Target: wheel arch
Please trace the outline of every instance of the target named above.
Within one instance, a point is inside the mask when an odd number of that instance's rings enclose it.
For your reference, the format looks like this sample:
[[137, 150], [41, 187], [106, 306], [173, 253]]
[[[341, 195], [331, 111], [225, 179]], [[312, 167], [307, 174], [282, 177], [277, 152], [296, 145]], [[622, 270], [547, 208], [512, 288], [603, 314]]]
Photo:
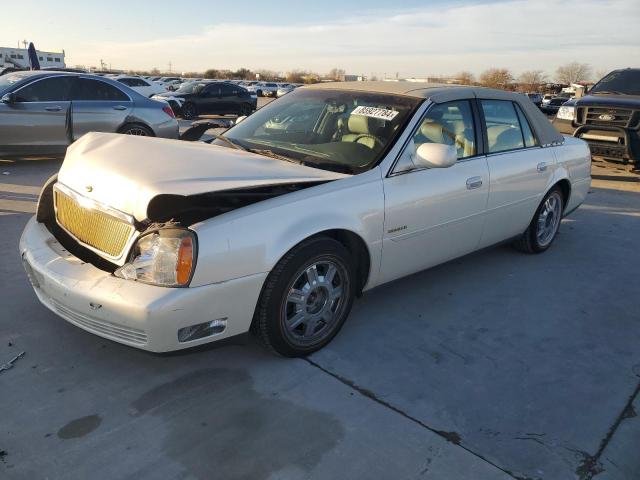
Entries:
[[152, 132], [153, 136], [157, 135], [155, 131], [151, 126], [137, 118], [127, 118], [117, 130], [117, 133], [122, 133], [127, 127], [132, 126], [141, 126], [147, 129]]
[[[356, 288], [356, 296], [361, 296], [364, 287], [368, 282], [371, 272], [371, 264], [372, 262], [371, 253], [364, 239], [357, 233], [351, 230], [343, 228], [333, 228], [319, 231], [300, 240], [281, 254], [279, 258], [275, 261], [274, 266], [276, 265], [293, 250], [303, 243], [316, 238], [323, 237], [330, 238], [342, 244], [356, 260], [356, 273], [358, 282]], [[268, 276], [263, 283], [258, 296], [255, 307], [254, 315], [251, 322], [250, 330], [255, 332], [255, 324], [256, 316], [264, 290], [268, 283]]]
[[372, 258], [370, 250], [362, 236], [352, 230], [344, 228], [333, 228], [321, 230], [312, 234], [307, 235], [298, 241], [285, 251], [281, 253], [273, 264], [275, 266], [290, 252], [306, 241], [319, 237], [327, 237], [337, 241], [345, 247], [353, 257], [356, 262], [356, 271], [358, 283], [356, 291], [358, 296], [361, 294], [370, 277], [371, 273]]
[[571, 195], [571, 183], [568, 178], [564, 177], [566, 178], [557, 179], [549, 188], [545, 193], [543, 197], [547, 195], [552, 189], [557, 187], [560, 188], [563, 198], [563, 207], [565, 212], [568, 205]]
[[333, 239], [339, 242], [348, 250], [353, 257], [356, 263], [357, 286], [356, 295], [360, 296], [369, 279], [371, 272], [371, 253], [364, 239], [358, 234], [351, 230], [338, 228], [338, 229], [323, 230], [307, 238], [312, 238], [321, 236], [325, 236]]

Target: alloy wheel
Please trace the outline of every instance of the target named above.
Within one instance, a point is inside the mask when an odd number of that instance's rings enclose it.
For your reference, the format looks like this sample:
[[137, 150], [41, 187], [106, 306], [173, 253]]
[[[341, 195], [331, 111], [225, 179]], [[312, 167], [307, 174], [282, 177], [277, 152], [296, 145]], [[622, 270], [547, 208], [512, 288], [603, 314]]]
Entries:
[[302, 346], [316, 343], [329, 336], [342, 315], [347, 304], [346, 298], [349, 287], [349, 279], [346, 268], [334, 258], [314, 261], [298, 271], [288, 288], [282, 307], [281, 318], [286, 336], [291, 343]]
[[538, 217], [536, 232], [536, 236], [540, 247], [545, 247], [549, 245], [553, 239], [559, 227], [562, 215], [562, 198], [558, 192], [553, 192], [545, 201]]

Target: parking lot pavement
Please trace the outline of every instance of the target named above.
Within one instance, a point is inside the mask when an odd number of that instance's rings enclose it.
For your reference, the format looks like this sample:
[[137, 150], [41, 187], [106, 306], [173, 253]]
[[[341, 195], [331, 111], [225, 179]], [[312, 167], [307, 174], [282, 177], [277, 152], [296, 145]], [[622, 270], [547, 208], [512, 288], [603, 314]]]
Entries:
[[265, 352], [251, 340], [171, 355], [153, 355], [106, 341], [64, 322], [39, 304], [27, 282], [16, 251], [19, 235], [35, 204], [37, 187], [59, 166], [59, 161], [0, 163], [0, 205], [0, 285], [0, 365], [24, 351], [13, 367], [0, 373], [0, 477], [12, 479], [56, 478], [319, 479], [331, 478], [538, 479], [583, 479], [632, 480], [640, 478], [639, 456], [640, 318], [638, 307], [640, 204], [637, 177], [600, 164], [594, 166], [594, 185], [585, 205], [564, 221], [557, 242], [543, 255], [527, 256], [505, 247], [491, 248], [370, 291], [357, 303], [342, 332], [330, 345], [307, 360], [282, 359]]

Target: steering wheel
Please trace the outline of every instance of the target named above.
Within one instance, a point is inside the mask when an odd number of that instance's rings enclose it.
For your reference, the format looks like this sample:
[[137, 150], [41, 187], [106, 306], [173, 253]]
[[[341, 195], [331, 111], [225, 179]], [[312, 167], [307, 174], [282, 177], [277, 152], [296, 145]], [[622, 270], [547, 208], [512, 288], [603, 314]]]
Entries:
[[360, 134], [354, 139], [353, 143], [359, 143], [359, 140], [363, 138], [370, 138], [374, 140], [374, 144], [377, 144], [379, 147], [384, 148], [384, 145], [380, 139], [373, 135], [369, 134]]

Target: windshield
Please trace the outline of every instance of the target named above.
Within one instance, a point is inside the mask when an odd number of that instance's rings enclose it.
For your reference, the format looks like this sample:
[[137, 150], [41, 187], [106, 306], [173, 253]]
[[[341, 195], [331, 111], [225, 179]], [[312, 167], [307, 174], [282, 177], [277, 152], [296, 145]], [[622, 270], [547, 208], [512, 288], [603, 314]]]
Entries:
[[634, 69], [636, 70], [624, 70], [612, 72], [607, 75], [603, 78], [588, 92], [592, 94], [603, 93], [607, 93], [631, 95], [640, 95], [640, 70]]
[[8, 73], [10, 74], [0, 75], [0, 94], [8, 90], [16, 83], [22, 81], [26, 77], [25, 73]]
[[180, 86], [176, 91], [176, 93], [188, 93], [186, 94], [196, 93], [200, 91], [205, 85], [204, 83], [190, 82], [186, 83], [184, 83], [180, 85]]
[[[358, 173], [373, 168], [390, 147], [422, 99], [411, 97], [376, 93], [333, 90], [298, 89], [262, 108], [228, 131], [225, 136], [234, 143], [245, 149], [284, 160], [292, 161], [313, 167], [348, 173]], [[225, 145], [219, 139], [216, 144]]]

